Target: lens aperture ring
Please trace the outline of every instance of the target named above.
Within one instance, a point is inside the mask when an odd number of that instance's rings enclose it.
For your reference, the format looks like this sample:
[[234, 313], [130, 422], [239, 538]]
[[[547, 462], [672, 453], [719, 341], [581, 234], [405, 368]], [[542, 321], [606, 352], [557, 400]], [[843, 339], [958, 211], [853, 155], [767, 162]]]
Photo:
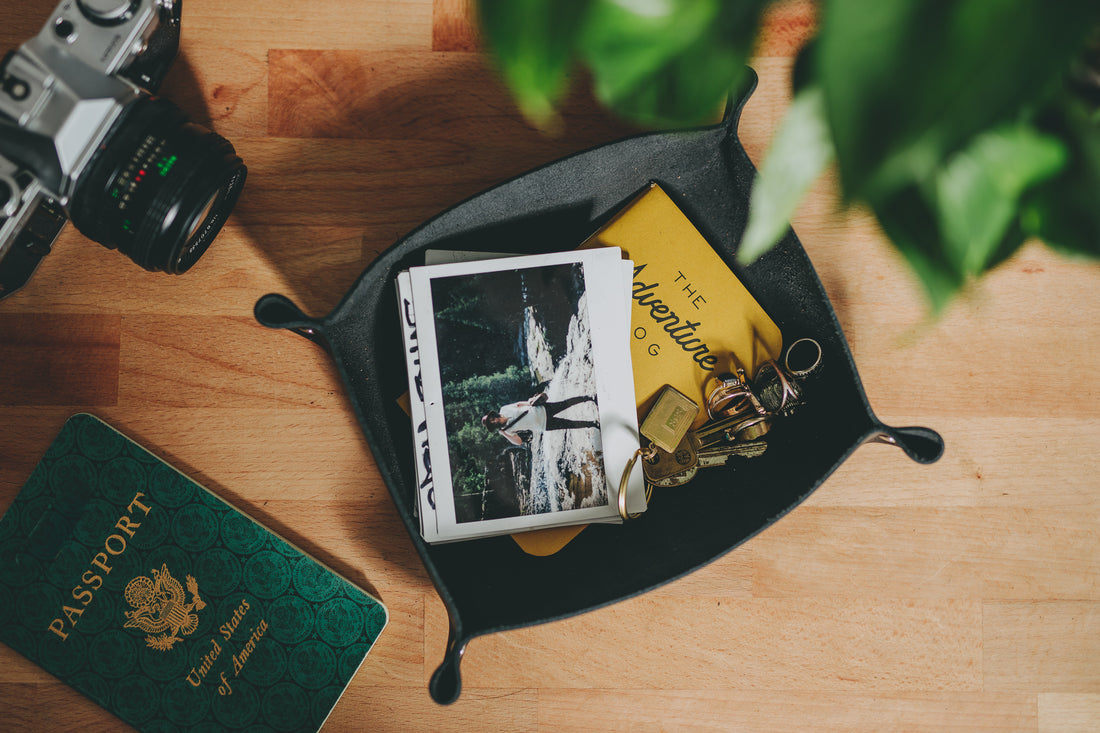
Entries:
[[130, 105], [105, 139], [74, 193], [71, 209], [74, 223], [86, 236], [108, 247], [117, 248], [145, 269], [181, 273], [193, 266], [220, 230], [238, 198], [247, 171], [230, 142], [200, 126], [187, 122], [184, 114], [169, 101], [145, 96]]

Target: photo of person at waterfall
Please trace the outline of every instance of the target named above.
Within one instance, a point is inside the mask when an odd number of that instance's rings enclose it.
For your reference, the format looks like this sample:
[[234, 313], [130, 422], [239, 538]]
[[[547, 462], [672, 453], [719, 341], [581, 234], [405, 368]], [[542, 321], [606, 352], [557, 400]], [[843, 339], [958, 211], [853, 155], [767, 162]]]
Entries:
[[573, 263], [481, 273], [432, 281], [436, 349], [438, 353], [455, 519], [458, 523], [554, 513], [607, 504], [591, 328], [583, 264]]
[[[434, 543], [580, 524], [620, 522], [618, 494], [621, 472], [638, 449], [639, 439], [630, 348], [630, 293], [633, 265], [618, 248], [605, 247], [513, 257], [454, 250], [425, 252], [425, 266], [412, 266], [398, 282], [399, 303], [412, 303], [415, 332], [406, 334], [409, 393], [419, 398], [409, 403], [422, 409], [430, 466], [428, 501], [419, 485], [421, 518]], [[627, 501], [645, 510], [645, 489], [640, 470], [628, 475]]]

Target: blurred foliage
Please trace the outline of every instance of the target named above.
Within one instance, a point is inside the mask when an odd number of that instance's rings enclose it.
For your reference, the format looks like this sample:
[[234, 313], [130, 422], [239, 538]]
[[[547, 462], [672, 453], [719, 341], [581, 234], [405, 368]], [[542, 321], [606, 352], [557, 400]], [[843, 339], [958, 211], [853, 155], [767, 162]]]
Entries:
[[445, 382], [443, 386], [444, 409], [452, 476], [452, 486], [456, 494], [479, 493], [486, 488], [488, 467], [494, 464], [498, 456], [511, 445], [495, 431], [487, 430], [480, 421], [487, 412], [498, 410], [501, 405], [528, 399], [534, 392], [529, 370], [510, 364], [505, 370], [494, 374], [473, 376], [459, 381]]
[[[747, 262], [781, 239], [802, 196], [830, 163], [836, 165], [846, 203], [866, 204], [921, 279], [933, 306], [939, 310], [960, 287], [1010, 256], [1027, 238], [1038, 237], [1061, 252], [1096, 257], [1100, 248], [1100, 1], [1082, 0], [1045, 4], [1029, 0], [820, 0], [816, 35], [801, 52], [793, 101], [773, 141], [753, 191], [749, 228], [739, 256]], [[487, 46], [524, 113], [538, 126], [553, 128], [556, 109], [577, 69], [586, 70], [598, 99], [617, 114], [649, 127], [687, 126], [707, 122], [741, 80], [769, 0], [477, 0]]]

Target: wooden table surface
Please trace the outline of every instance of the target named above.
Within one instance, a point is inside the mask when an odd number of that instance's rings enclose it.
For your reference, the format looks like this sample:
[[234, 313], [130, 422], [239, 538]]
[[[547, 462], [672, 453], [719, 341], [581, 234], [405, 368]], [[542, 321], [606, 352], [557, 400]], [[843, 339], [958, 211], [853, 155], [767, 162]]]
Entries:
[[[327, 731], [442, 730], [1060, 731], [1100, 729], [1100, 315], [1098, 266], [1072, 263], [1032, 244], [933, 320], [910, 273], [864, 213], [838, 214], [835, 181], [821, 182], [793, 222], [833, 302], [875, 412], [890, 425], [928, 425], [944, 435], [948, 451], [936, 465], [918, 466], [890, 447], [865, 445], [794, 512], [750, 542], [688, 577], [638, 598], [565, 621], [474, 639], [463, 661], [464, 692], [454, 706], [436, 706], [425, 689], [447, 641], [447, 614], [402, 527], [328, 358], [305, 339], [260, 327], [251, 316], [255, 299], [268, 292], [286, 293], [313, 315], [327, 313], [376, 255], [424, 219], [496, 182], [558, 156], [627, 134], [579, 93], [568, 105], [564, 134], [548, 139], [526, 127], [484, 63], [465, 0], [282, 0], [276, 4], [186, 0], [181, 53], [162, 92], [233, 142], [249, 167], [248, 186], [228, 227], [194, 269], [182, 277], [148, 273], [68, 229], [26, 289], [0, 304], [0, 510], [5, 510], [66, 418], [78, 410], [100, 415], [218, 493], [383, 598], [392, 622], [332, 715]], [[118, 721], [11, 650], [0, 645], [0, 730], [118, 730]], [[754, 65], [762, 80], [742, 119], [743, 144], [758, 163], [788, 99], [791, 57], [813, 26], [812, 10], [796, 2], [774, 10]], [[53, 1], [5, 2], [0, 49], [13, 48], [39, 29]]]

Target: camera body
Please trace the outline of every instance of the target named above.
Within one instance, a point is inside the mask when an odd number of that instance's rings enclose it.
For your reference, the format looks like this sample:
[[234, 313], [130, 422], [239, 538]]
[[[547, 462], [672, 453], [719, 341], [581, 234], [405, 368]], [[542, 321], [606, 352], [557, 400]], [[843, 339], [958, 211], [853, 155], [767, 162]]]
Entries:
[[70, 218], [82, 233], [109, 248], [116, 248], [147, 269], [181, 273], [195, 263], [220, 229], [243, 186], [246, 171], [229, 142], [188, 121], [172, 103], [154, 96], [179, 49], [182, 0], [61, 0], [39, 33], [0, 61], [0, 299], [25, 285]]

